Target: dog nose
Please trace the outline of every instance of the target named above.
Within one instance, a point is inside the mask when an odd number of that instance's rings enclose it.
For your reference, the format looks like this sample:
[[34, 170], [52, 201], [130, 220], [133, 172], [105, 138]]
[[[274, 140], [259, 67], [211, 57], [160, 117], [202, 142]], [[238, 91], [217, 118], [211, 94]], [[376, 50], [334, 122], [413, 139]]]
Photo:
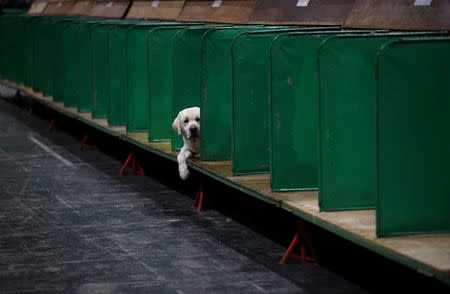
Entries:
[[194, 126], [190, 126], [190, 130], [192, 131], [196, 131], [198, 129], [197, 126], [193, 125]]

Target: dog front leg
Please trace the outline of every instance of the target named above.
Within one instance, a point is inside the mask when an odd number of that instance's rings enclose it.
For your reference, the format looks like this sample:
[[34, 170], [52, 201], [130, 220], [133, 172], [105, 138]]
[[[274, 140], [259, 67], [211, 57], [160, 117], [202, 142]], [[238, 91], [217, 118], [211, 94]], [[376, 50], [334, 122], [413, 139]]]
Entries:
[[179, 174], [181, 178], [181, 179], [185, 180], [189, 177], [190, 171], [189, 173], [188, 167], [186, 162], [188, 158], [192, 157], [192, 152], [189, 151], [184, 148], [182, 148], [182, 149], [177, 157], [177, 159], [179, 167]]

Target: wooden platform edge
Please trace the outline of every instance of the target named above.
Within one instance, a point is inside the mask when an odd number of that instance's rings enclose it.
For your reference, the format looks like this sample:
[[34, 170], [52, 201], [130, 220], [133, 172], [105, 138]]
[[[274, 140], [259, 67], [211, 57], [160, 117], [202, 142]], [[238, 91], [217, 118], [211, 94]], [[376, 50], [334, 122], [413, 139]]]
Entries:
[[[320, 227], [356, 244], [366, 248], [376, 253], [415, 270], [424, 275], [438, 280], [450, 286], [450, 271], [441, 271], [417, 260], [415, 260], [401, 253], [384, 246], [361, 235], [356, 234], [311, 213], [306, 209], [303, 211], [292, 205], [287, 201], [280, 199], [273, 199], [254, 189], [231, 179], [216, 173], [213, 170], [203, 167], [198, 160], [191, 160], [188, 164], [193, 169], [205, 175], [231, 187], [248, 195], [285, 210]], [[0, 83], [5, 86], [19, 90], [25, 93], [34, 100], [60, 113], [83, 122], [110, 135], [114, 136], [169, 160], [176, 161], [176, 155], [173, 153], [168, 153], [143, 142], [134, 138], [126, 133], [118, 132], [113, 127], [103, 126], [96, 122], [103, 119], [86, 119], [82, 114], [64, 107], [61, 102], [53, 102], [51, 97], [44, 97], [38, 93], [34, 93], [32, 89], [22, 86], [16, 84], [6, 80], [0, 80]]]

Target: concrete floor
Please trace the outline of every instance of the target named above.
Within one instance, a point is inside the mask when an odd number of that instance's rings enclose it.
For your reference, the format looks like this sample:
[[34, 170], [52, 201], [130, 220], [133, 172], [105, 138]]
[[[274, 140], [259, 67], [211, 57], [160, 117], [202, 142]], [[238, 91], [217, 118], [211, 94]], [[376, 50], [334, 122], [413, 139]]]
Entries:
[[[358, 262], [349, 260], [348, 265], [353, 270], [342, 272], [333, 269], [345, 267], [341, 259], [329, 265], [296, 262], [286, 265], [277, 265], [287, 246], [276, 241], [277, 227], [283, 227], [276, 223], [268, 235], [258, 230], [257, 218], [264, 219], [263, 226], [269, 223], [265, 216], [257, 216], [259, 209], [232, 206], [230, 211], [211, 208], [199, 213], [191, 208], [192, 196], [177, 191], [176, 186], [189, 185], [180, 181], [175, 186], [164, 184], [156, 179], [159, 175], [142, 177], [130, 175], [118, 176], [122, 161], [99, 150], [77, 151], [81, 139], [61, 130], [47, 132], [48, 121], [37, 115], [29, 115], [26, 110], [0, 99], [0, 293], [352, 293], [385, 292], [386, 287], [380, 285], [377, 281], [390, 278], [401, 283], [416, 280], [430, 289], [442, 289], [442, 285], [431, 282], [419, 276], [401, 274], [391, 263], [369, 264], [378, 276], [369, 275], [373, 272], [358, 268]], [[351, 249], [359, 260], [373, 260], [357, 247]], [[339, 247], [338, 243], [327, 241], [321, 242], [323, 248]], [[176, 175], [176, 166], [170, 163], [169, 174]], [[250, 211], [247, 217], [233, 216], [231, 211], [242, 216], [242, 211]], [[394, 278], [388, 268], [399, 276]], [[153, 164], [165, 165], [164, 160]], [[339, 250], [351, 245], [344, 243]], [[410, 289], [419, 289], [410, 283]], [[387, 268], [385, 274], [379, 267]], [[369, 280], [360, 277], [370, 276]]]

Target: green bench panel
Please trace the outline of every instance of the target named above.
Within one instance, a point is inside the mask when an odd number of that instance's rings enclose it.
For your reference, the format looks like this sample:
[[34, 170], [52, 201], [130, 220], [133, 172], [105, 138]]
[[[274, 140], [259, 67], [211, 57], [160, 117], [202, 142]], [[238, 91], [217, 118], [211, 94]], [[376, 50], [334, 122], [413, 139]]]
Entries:
[[286, 28], [283, 29], [242, 33], [234, 39], [232, 47], [232, 149], [232, 167], [233, 175], [238, 175], [269, 172], [269, 154], [270, 150], [269, 123], [269, 59], [271, 43], [279, 34], [291, 31], [309, 31], [322, 30], [326, 28]]
[[384, 46], [379, 53], [377, 67], [377, 90], [376, 113], [377, 141], [377, 186], [376, 229], [378, 237], [416, 233], [450, 233], [450, 157], [448, 153], [450, 149], [450, 39], [446, 37], [441, 39], [423, 38], [407, 39], [390, 43]]
[[201, 81], [201, 98], [200, 102], [202, 127], [201, 142], [201, 160], [206, 161], [231, 160], [231, 128], [232, 124], [231, 103], [232, 99], [231, 86], [231, 47], [233, 39], [240, 33], [265, 28], [261, 27], [247, 26], [249, 27], [222, 28], [212, 29], [203, 35], [201, 49], [201, 69], [200, 73]]
[[136, 24], [128, 30], [127, 35], [126, 47], [127, 53], [127, 132], [148, 132], [149, 106], [148, 64], [147, 43], [147, 36], [151, 30], [161, 26], [168, 26], [175, 25], [178, 23], [145, 23], [141, 24]]
[[375, 139], [375, 106], [376, 86], [374, 76], [375, 57], [380, 47], [389, 40], [428, 33], [391, 33], [386, 34], [355, 36], [339, 36], [331, 37], [323, 42], [318, 55], [319, 78], [319, 206], [321, 211], [375, 208], [376, 200]]
[[270, 163], [271, 185], [272, 191], [282, 191], [309, 190], [318, 188], [318, 148], [317, 144], [318, 128], [318, 83], [316, 58], [318, 49], [323, 40], [332, 35], [341, 34], [356, 34], [367, 33], [367, 31], [319, 31], [315, 32], [303, 32], [282, 34], [274, 40], [271, 47], [270, 64], [270, 118], [271, 134]]

